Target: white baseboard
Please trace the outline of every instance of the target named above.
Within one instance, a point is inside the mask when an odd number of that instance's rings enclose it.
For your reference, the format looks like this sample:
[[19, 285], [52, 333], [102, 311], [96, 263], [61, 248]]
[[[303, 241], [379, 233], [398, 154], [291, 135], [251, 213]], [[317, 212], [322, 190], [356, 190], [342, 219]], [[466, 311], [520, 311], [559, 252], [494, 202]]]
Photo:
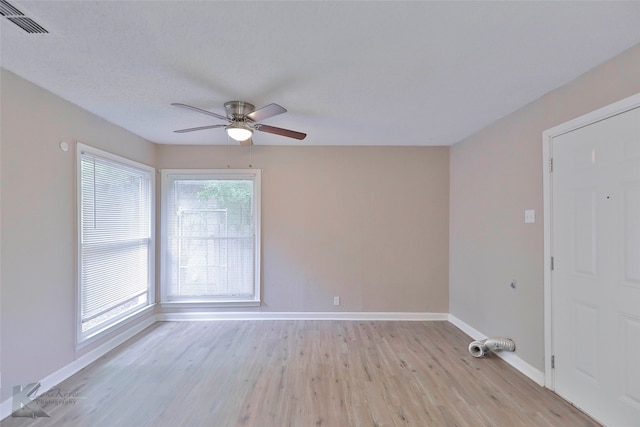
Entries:
[[10, 416], [13, 411], [12, 406], [12, 398], [9, 398], [0, 404], [0, 423], [1, 425], [3, 419], [9, 416]]
[[[543, 372], [532, 366], [519, 357], [515, 352], [502, 351], [494, 353], [513, 367], [532, 380], [541, 386], [545, 386], [545, 376]], [[464, 322], [453, 315], [449, 314], [448, 321], [457, 327], [475, 340], [482, 340], [488, 338], [488, 337]]]
[[449, 317], [447, 313], [396, 312], [187, 312], [177, 313], [160, 313], [155, 316], [158, 321], [201, 321], [224, 320], [331, 320], [374, 321], [448, 321]]
[[[156, 322], [155, 315], [147, 318], [128, 329], [101, 345], [90, 351], [49, 375], [40, 380], [40, 388], [38, 394], [39, 395], [51, 389], [109, 352], [136, 335]], [[11, 397], [0, 404], [0, 420], [10, 416], [13, 411]]]

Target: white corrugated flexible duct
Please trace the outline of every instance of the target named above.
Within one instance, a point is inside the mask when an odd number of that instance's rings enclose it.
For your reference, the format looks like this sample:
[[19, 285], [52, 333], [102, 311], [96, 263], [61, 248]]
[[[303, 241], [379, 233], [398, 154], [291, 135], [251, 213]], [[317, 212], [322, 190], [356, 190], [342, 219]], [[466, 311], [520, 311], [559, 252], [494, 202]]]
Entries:
[[469, 346], [469, 351], [472, 356], [479, 358], [483, 357], [487, 351], [496, 351], [500, 350], [513, 351], [515, 350], [515, 343], [511, 339], [505, 338], [490, 338], [483, 340], [477, 340], [472, 342]]

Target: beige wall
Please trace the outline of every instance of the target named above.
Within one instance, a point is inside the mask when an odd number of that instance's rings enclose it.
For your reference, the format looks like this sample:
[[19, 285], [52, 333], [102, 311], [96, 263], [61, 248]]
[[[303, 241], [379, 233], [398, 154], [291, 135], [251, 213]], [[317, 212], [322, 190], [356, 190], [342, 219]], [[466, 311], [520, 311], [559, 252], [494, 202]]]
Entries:
[[[449, 149], [445, 147], [299, 147], [255, 146], [251, 153], [244, 147], [184, 146], [158, 146], [158, 168], [245, 168], [250, 164], [262, 170], [262, 269], [263, 305], [256, 310], [281, 312], [318, 311], [448, 312], [448, 227]], [[333, 307], [333, 296], [341, 296], [341, 306]]]
[[[74, 353], [75, 337], [76, 226], [75, 221], [75, 140], [148, 164], [155, 163], [155, 146], [121, 129], [102, 120], [5, 70], [1, 70], [1, 175], [2, 222], [1, 247], [1, 304], [0, 309], [2, 390], [0, 400], [10, 397], [12, 386], [39, 380], [73, 361], [78, 355]], [[70, 144], [69, 152], [62, 152], [58, 143], [64, 140]]]
[[[451, 153], [450, 226], [450, 310], [452, 314], [486, 335], [512, 337], [516, 342], [518, 356], [541, 371], [544, 367], [543, 237], [542, 131], [634, 94], [640, 92], [640, 44], [622, 54], [452, 147]], [[536, 224], [524, 224], [524, 209], [536, 209]], [[512, 279], [517, 280], [517, 291], [512, 291], [508, 286]]]

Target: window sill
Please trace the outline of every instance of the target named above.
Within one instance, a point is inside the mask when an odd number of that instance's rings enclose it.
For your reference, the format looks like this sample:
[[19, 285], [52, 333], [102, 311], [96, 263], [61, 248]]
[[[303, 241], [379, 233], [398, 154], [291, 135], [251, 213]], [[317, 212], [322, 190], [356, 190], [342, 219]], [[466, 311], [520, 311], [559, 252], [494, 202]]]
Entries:
[[76, 351], [81, 350], [91, 344], [95, 343], [111, 333], [115, 331], [120, 331], [124, 328], [131, 328], [134, 324], [142, 321], [147, 317], [153, 315], [155, 308], [155, 304], [149, 304], [129, 314], [115, 322], [107, 325], [105, 327], [89, 333], [83, 337], [82, 336], [78, 337], [75, 347]]

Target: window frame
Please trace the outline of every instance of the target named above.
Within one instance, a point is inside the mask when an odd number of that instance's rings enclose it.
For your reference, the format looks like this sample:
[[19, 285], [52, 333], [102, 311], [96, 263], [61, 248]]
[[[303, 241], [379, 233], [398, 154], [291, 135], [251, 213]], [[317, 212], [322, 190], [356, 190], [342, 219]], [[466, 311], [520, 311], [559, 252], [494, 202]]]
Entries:
[[[161, 169], [161, 229], [160, 234], [161, 238], [160, 265], [160, 304], [164, 306], [179, 307], [217, 308], [226, 307], [249, 307], [261, 305], [261, 188], [261, 169], [252, 169]], [[213, 296], [188, 298], [173, 297], [169, 295], [170, 283], [168, 270], [169, 262], [168, 204], [169, 198], [169, 186], [174, 179], [181, 178], [189, 180], [244, 179], [250, 176], [253, 183], [253, 200], [254, 232], [255, 236], [254, 245], [253, 287], [254, 289], [253, 296], [248, 298], [223, 296], [217, 297]]]
[[[156, 242], [156, 172], [155, 168], [103, 150], [78, 142], [76, 146], [76, 232], [76, 335], [76, 349], [80, 349], [90, 344], [117, 328], [142, 318], [146, 315], [152, 313], [156, 304], [155, 290]], [[82, 203], [82, 157], [85, 153], [149, 173], [149, 225], [150, 229], [148, 245], [148, 267], [147, 299], [146, 303], [134, 307], [84, 332], [82, 330]]]

